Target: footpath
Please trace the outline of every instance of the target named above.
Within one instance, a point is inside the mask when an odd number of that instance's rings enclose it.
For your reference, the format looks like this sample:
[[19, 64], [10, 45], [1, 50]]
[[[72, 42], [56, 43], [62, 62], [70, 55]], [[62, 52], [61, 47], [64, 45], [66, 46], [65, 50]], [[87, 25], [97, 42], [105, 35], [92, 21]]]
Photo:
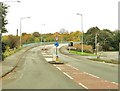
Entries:
[[18, 63], [19, 63], [20, 59], [25, 53], [25, 52], [34, 47], [36, 46], [29, 46], [27, 47], [26, 47], [22, 49], [18, 52], [17, 52], [14, 54], [13, 54], [10, 56], [6, 58], [5, 59], [5, 60], [0, 62], [0, 79], [12, 71], [16, 68]]

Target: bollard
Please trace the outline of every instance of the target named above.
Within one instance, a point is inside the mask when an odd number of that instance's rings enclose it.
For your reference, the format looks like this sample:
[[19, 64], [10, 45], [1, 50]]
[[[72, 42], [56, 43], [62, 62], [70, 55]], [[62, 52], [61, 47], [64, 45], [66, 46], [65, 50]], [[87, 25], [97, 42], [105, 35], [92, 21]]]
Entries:
[[56, 58], [56, 62], [59, 62], [59, 56], [57, 54]]

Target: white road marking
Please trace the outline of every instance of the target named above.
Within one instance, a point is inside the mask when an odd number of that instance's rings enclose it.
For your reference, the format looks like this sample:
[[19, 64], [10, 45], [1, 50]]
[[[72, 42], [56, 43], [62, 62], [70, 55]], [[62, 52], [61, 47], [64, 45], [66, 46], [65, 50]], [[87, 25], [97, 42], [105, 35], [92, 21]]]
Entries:
[[119, 85], [117, 84], [119, 83], [114, 82], [111, 83]]
[[[26, 69], [26, 66], [27, 62], [25, 60], [23, 71], [23, 73], [19, 76], [18, 80], [22, 79], [23, 76]], [[32, 56], [33, 56], [33, 55], [32, 54]]]
[[78, 84], [80, 85], [86, 89], [88, 89], [86, 86], [80, 83]]
[[68, 73], [63, 72], [63, 74], [64, 74], [71, 79], [74, 79], [72, 77], [67, 74]]
[[42, 55], [45, 56], [52, 57], [52, 55]]
[[80, 70], [68, 64], [66, 64], [66, 65], [71, 67], [76, 70]]
[[73, 69], [78, 70], [80, 70], [76, 68], [72, 66]]
[[54, 64], [53, 66], [57, 67], [55, 66], [58, 66]]
[[44, 59], [48, 62], [53, 61], [52, 58], [46, 58]]
[[46, 55], [46, 53], [41, 53], [44, 55]]
[[62, 70], [58, 67], [55, 68], [59, 69], [60, 71]]
[[23, 77], [23, 73], [22, 73], [19, 78], [19, 80]]
[[89, 73], [85, 72], [84, 73], [94, 77], [97, 78], [101, 78], [99, 77], [98, 77]]

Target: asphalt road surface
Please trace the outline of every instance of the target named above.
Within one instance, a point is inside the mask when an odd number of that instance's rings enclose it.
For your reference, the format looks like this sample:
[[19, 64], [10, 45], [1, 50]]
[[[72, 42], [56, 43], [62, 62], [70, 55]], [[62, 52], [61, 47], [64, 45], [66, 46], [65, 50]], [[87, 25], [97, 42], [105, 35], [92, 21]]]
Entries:
[[70, 79], [65, 75], [62, 73], [52, 65], [48, 63], [45, 59], [45, 57], [43, 57], [44, 51], [41, 51], [41, 47], [35, 47], [37, 48], [33, 48], [27, 51], [21, 59], [19, 64], [17, 68], [11, 73], [7, 75], [7, 76], [2, 79], [2, 88], [5, 89], [83, 89], [83, 87], [78, 84]]
[[[91, 61], [77, 55], [69, 54], [67, 55], [61, 54], [58, 50], [59, 60], [60, 61], [64, 62], [64, 64], [49, 64], [48, 61], [51, 61], [56, 52], [56, 48], [52, 45], [44, 47], [48, 49], [49, 50], [41, 50], [41, 47], [39, 47], [33, 48], [27, 51], [23, 57], [22, 57], [18, 66], [12, 73], [3, 78], [3, 84], [2, 82], [3, 89], [113, 89], [111, 88], [116, 89], [118, 88], [118, 65], [108, 64], [96, 62]], [[61, 50], [65, 51], [67, 50], [63, 49]]]

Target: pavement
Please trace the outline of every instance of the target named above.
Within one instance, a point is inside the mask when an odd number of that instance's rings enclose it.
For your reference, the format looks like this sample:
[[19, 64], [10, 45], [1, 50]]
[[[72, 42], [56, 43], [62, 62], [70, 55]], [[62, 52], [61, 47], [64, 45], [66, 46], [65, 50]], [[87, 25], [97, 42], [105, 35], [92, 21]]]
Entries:
[[30, 49], [34, 47], [32, 46], [28, 46], [30, 47], [26, 47], [21, 50], [18, 52], [17, 52], [14, 54], [8, 57], [3, 61], [0, 62], [0, 78], [1, 78], [10, 72], [16, 67], [19, 62], [20, 57], [23, 55], [24, 55], [25, 52]]

